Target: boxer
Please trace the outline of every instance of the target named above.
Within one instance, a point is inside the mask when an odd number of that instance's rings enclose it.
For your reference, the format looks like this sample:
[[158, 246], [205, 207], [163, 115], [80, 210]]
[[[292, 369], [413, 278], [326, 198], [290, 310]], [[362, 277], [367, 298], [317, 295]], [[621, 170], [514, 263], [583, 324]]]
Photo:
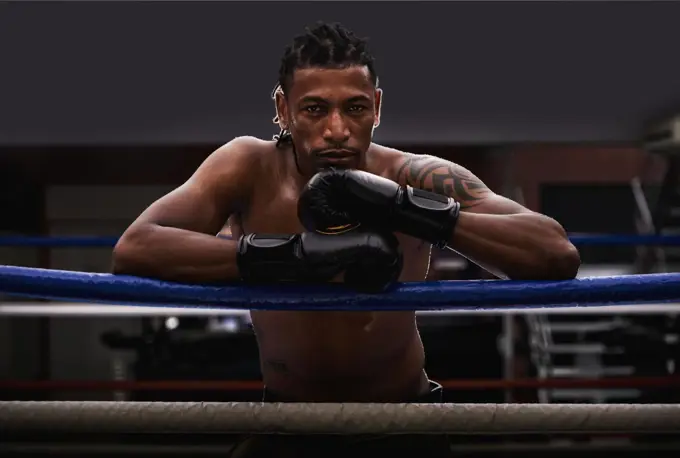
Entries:
[[[574, 279], [580, 264], [579, 255], [559, 223], [494, 193], [469, 170], [438, 157], [414, 154], [374, 143], [373, 133], [380, 123], [382, 93], [368, 44], [341, 25], [321, 23], [307, 30], [287, 47], [281, 62], [278, 82], [273, 93], [279, 134], [271, 141], [246, 136], [235, 138], [213, 152], [186, 182], [148, 207], [123, 234], [113, 252], [113, 272], [195, 284], [245, 282], [249, 284], [346, 282], [348, 287], [375, 295], [387, 290], [396, 282], [423, 281], [427, 276], [432, 245], [451, 248], [491, 271], [509, 279]], [[368, 311], [347, 312], [281, 311], [253, 311], [251, 315], [259, 347], [266, 402], [442, 402], [441, 386], [430, 380], [424, 369], [425, 356], [413, 311], [377, 312]], [[380, 438], [256, 436], [238, 445], [232, 456], [326, 456], [406, 452], [431, 457], [451, 455], [446, 437], [425, 435], [412, 437], [392, 435]], [[228, 221], [233, 238], [216, 237]]]

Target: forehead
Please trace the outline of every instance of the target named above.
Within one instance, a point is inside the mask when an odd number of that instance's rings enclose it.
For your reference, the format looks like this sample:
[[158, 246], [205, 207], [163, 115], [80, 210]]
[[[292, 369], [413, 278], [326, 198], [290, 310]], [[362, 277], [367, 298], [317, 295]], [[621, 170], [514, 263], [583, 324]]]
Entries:
[[336, 100], [362, 96], [371, 97], [375, 88], [372, 82], [370, 74], [366, 67], [353, 66], [339, 69], [315, 68], [298, 69], [294, 73], [289, 95], [292, 99], [299, 99], [309, 97], [320, 98], [328, 100]]

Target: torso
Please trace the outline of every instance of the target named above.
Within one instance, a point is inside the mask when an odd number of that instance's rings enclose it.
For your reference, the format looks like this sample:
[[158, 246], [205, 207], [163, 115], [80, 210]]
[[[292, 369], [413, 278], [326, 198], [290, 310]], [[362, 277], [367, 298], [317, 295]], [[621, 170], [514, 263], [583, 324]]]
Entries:
[[[384, 402], [411, 399], [427, 389], [427, 379], [424, 369], [424, 351], [417, 328], [415, 312], [296, 312], [252, 311], [251, 316], [259, 347], [263, 380], [268, 389], [293, 400], [306, 401], [335, 401], [339, 402], [362, 401]], [[240, 214], [232, 216], [229, 221], [232, 233], [235, 238], [244, 233], [298, 233], [304, 230], [297, 217], [297, 199], [302, 186], [295, 170], [286, 156], [292, 152], [277, 150], [271, 143], [265, 143], [271, 161], [263, 161], [262, 171], [257, 174], [255, 190]], [[404, 267], [399, 281], [424, 281], [428, 271], [431, 246], [417, 239], [396, 233], [404, 256]], [[368, 153], [367, 171], [393, 179], [394, 152], [377, 146]]]

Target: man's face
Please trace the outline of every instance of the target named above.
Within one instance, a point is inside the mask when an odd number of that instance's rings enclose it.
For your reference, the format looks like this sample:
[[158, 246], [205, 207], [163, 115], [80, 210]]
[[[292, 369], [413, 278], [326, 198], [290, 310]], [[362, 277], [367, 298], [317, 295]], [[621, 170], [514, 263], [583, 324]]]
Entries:
[[367, 68], [358, 66], [341, 69], [310, 68], [297, 70], [294, 75], [287, 94], [277, 96], [277, 109], [280, 120], [290, 132], [302, 167], [308, 170], [318, 170], [330, 167], [347, 168], [359, 168], [364, 162], [364, 156], [372, 140], [373, 130], [379, 123], [381, 91], [375, 88]]

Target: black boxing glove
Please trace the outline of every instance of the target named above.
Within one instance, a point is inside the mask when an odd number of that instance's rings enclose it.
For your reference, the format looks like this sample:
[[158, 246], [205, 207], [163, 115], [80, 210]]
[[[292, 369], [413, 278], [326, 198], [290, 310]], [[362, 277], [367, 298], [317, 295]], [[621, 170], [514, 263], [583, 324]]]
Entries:
[[361, 292], [383, 292], [398, 280], [403, 265], [402, 254], [396, 239], [392, 234], [379, 234], [374, 232], [352, 231], [338, 235], [325, 235], [313, 232], [291, 235], [264, 235], [252, 234], [243, 236], [239, 239], [237, 263], [243, 281], [247, 283], [263, 284], [295, 282], [300, 283], [325, 283], [345, 271], [345, 284]]
[[388, 179], [367, 172], [355, 170], [331, 170], [319, 172], [307, 183], [298, 201], [298, 217], [307, 230], [325, 233], [333, 233], [360, 225], [373, 229], [401, 232], [427, 241], [438, 247], [446, 246], [453, 234], [460, 211], [460, 204], [453, 199], [442, 195], [408, 186], [404, 187]]

